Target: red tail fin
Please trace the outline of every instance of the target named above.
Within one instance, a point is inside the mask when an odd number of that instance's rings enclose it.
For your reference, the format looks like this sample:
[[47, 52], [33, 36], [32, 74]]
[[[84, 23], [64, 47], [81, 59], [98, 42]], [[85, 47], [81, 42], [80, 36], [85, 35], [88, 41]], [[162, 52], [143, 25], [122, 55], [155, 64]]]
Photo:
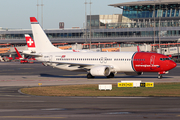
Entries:
[[29, 35], [25, 34], [26, 41], [28, 48], [35, 48], [35, 42], [33, 40]]
[[37, 23], [38, 22], [36, 18], [34, 17], [30, 17], [30, 22], [33, 23]]
[[141, 52], [140, 48], [141, 47], [137, 46], [137, 51], [140, 52]]
[[22, 58], [21, 54], [19, 52], [16, 48], [17, 47], [14, 47], [19, 58]]

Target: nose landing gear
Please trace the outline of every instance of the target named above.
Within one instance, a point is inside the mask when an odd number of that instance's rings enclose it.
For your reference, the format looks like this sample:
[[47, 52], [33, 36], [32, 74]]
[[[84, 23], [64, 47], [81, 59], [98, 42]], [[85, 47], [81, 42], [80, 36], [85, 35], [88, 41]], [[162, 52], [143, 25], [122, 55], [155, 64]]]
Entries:
[[158, 77], [158, 79], [162, 79], [162, 74], [159, 74]]
[[162, 74], [168, 74], [170, 72], [166, 71], [161, 71], [163, 72], [158, 72], [158, 79], [162, 79]]

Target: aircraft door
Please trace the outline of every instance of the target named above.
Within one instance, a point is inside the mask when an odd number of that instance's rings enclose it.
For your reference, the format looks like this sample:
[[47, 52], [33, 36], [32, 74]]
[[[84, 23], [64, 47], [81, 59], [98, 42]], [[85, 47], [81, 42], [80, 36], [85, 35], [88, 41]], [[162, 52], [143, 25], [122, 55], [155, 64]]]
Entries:
[[104, 58], [104, 63], [107, 63], [107, 57]]
[[49, 58], [49, 62], [52, 62], [52, 55], [50, 55]]
[[100, 58], [100, 63], [103, 63], [103, 57]]
[[103, 57], [105, 58], [101, 57], [100, 59], [100, 63], [107, 63], [107, 57]]

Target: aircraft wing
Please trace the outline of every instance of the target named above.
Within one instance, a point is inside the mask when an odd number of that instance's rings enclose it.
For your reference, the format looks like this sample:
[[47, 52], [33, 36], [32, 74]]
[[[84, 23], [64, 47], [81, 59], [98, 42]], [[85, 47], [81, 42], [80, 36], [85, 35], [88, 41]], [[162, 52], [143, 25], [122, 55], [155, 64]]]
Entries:
[[68, 65], [73, 67], [74, 66], [86, 67], [90, 66], [94, 66], [94, 64], [87, 64], [79, 63], [75, 63], [61, 62], [50, 62], [52, 63], [56, 63], [60, 65], [63, 64], [68, 64]]
[[64, 62], [50, 62], [53, 63], [57, 63], [57, 65], [64, 65], [62, 64], [70, 65], [67, 67], [78, 67], [80, 69], [91, 69], [92, 67], [99, 66], [106, 66], [110, 68], [111, 69], [115, 68], [111, 65], [107, 65], [95, 64], [97, 65], [93, 64], [89, 64], [79, 63], [74, 63], [70, 62], [72, 63]]
[[26, 55], [37, 57], [42, 57], [43, 55], [42, 54], [30, 53], [26, 53]]

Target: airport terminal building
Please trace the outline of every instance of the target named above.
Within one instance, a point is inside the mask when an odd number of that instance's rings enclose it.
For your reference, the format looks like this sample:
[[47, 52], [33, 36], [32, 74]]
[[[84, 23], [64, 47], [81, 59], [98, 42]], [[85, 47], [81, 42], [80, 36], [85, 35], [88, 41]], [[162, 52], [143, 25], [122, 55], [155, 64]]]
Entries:
[[[51, 29], [45, 30], [45, 32], [49, 38], [53, 43], [88, 43], [89, 41], [98, 43], [101, 42], [107, 42], [130, 43], [152, 43], [150, 44], [159, 43], [177, 43], [180, 37], [180, 0], [156, 0], [154, 1], [142, 1], [130, 2], [115, 4], [110, 4], [109, 6], [115, 7], [118, 9], [122, 9], [122, 14], [121, 12], [117, 14], [111, 15], [92, 15], [90, 21], [90, 16], [87, 16], [87, 28], [65, 29]], [[0, 28], [0, 44], [8, 43], [15, 44], [22, 43], [20, 44], [25, 44], [24, 34], [30, 34], [32, 37], [32, 31], [23, 29], [19, 30], [6, 29]], [[90, 23], [91, 20], [91, 24]], [[90, 28], [91, 25], [91, 29]]]

